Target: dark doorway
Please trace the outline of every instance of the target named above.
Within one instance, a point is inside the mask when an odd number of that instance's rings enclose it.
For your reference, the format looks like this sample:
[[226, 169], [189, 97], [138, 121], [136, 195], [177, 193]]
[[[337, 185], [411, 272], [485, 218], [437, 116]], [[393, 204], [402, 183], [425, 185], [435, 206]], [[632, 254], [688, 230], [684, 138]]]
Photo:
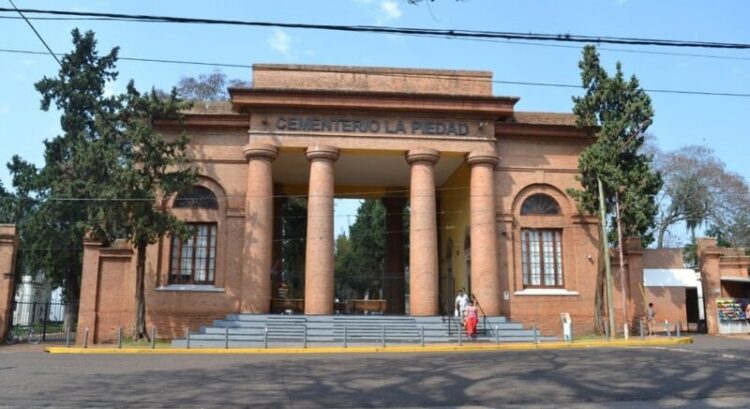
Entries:
[[686, 308], [687, 316], [688, 330], [692, 331], [696, 331], [700, 327], [699, 322], [700, 322], [699, 313], [699, 302], [697, 290], [696, 288], [686, 288]]

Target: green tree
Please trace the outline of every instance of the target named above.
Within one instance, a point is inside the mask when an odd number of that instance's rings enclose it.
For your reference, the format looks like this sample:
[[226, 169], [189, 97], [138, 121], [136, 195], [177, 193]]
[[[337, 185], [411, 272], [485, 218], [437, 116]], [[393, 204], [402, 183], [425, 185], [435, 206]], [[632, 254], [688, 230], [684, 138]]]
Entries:
[[15, 195], [5, 189], [1, 180], [0, 183], [0, 223], [14, 223], [16, 220], [15, 214], [16, 208], [15, 204], [16, 200]]
[[83, 242], [87, 218], [94, 209], [89, 202], [78, 199], [96, 197], [96, 186], [109, 181], [107, 158], [95, 154], [102, 144], [96, 124], [109, 116], [118, 102], [116, 97], [104, 97], [105, 84], [118, 79], [114, 66], [118, 50], [114, 49], [106, 55], [101, 57], [97, 54], [92, 33], [81, 34], [77, 29], [72, 31], [74, 50], [62, 58], [62, 65], [57, 76], [52, 78], [45, 77], [34, 85], [42, 96], [41, 109], [47, 111], [53, 104], [61, 113], [60, 122], [62, 134], [46, 141], [44, 155], [45, 165], [39, 169], [17, 156], [8, 164], [20, 205], [16, 212], [20, 235], [21, 249], [18, 259], [26, 273], [43, 273], [54, 286], [63, 286], [64, 301], [69, 302], [77, 299], [79, 295]]
[[[153, 130], [153, 122], [160, 120], [180, 121], [180, 111], [190, 107], [178, 98], [175, 89], [166, 97], [155, 92], [140, 94], [130, 80], [125, 94], [106, 96], [104, 90], [105, 84], [116, 79], [117, 47], [102, 57], [98, 55], [94, 33], [90, 31], [82, 35], [76, 28], [72, 33], [74, 50], [63, 57], [58, 75], [53, 78], [45, 77], [35, 85], [42, 96], [41, 109], [48, 110], [53, 103], [62, 112], [61, 123], [63, 134], [45, 143], [45, 166], [39, 170], [17, 158], [11, 165], [15, 186], [33, 193], [39, 203], [22, 234], [29, 243], [27, 260], [43, 254], [43, 263], [27, 265], [29, 269], [37, 267], [53, 276], [64, 276], [67, 298], [78, 296], [83, 237], [86, 232], [106, 246], [118, 239], [128, 240], [136, 249], [136, 296], [135, 339], [146, 336], [144, 290], [146, 247], [168, 232], [183, 236], [188, 233], [183, 224], [157, 206], [160, 200], [190, 186], [196, 177], [195, 172], [188, 164], [184, 152], [188, 137], [184, 134], [167, 140]], [[45, 238], [38, 244], [30, 241]]]
[[289, 296], [293, 298], [303, 298], [304, 283], [303, 276], [304, 270], [306, 245], [305, 241], [307, 224], [307, 200], [304, 198], [295, 197], [285, 198], [282, 204], [282, 213], [281, 217], [282, 231], [282, 275], [281, 280], [288, 285], [289, 292]]
[[343, 298], [348, 298], [352, 296], [363, 297], [367, 294], [374, 294], [381, 289], [384, 264], [385, 240], [385, 208], [379, 199], [368, 199], [363, 201], [358, 209], [355, 223], [350, 226], [350, 233], [349, 237], [341, 235], [337, 238], [335, 272], [339, 295]]
[[[575, 200], [583, 213], [596, 213], [599, 207], [598, 178], [603, 182], [606, 212], [610, 219], [609, 226], [615, 226], [615, 197], [619, 196], [623, 237], [640, 237], [645, 246], [653, 240], [654, 221], [658, 208], [654, 200], [662, 185], [661, 176], [652, 169], [652, 157], [639, 151], [644, 142], [644, 134], [654, 115], [650, 99], [634, 75], [627, 81], [618, 62], [614, 76], [610, 76], [602, 66], [595, 46], [585, 46], [580, 64], [582, 83], [586, 93], [582, 96], [573, 98], [575, 114], [578, 126], [595, 129], [596, 141], [582, 152], [579, 160], [577, 180], [581, 183], [582, 189], [571, 189], [567, 191]], [[600, 315], [603, 307], [603, 279], [604, 267], [600, 259], [596, 298], [596, 312]], [[609, 235], [617, 240], [616, 228], [609, 228]]]
[[181, 111], [190, 106], [178, 98], [174, 89], [168, 98], [161, 97], [155, 92], [139, 94], [132, 81], [128, 85], [116, 121], [104, 124], [103, 132], [117, 134], [116, 143], [108, 146], [109, 150], [101, 153], [116, 158], [116, 166], [113, 170], [113, 183], [101, 187], [100, 197], [111, 198], [101, 209], [89, 218], [89, 225], [95, 236], [106, 242], [110, 242], [117, 238], [123, 238], [132, 243], [136, 250], [136, 314], [134, 339], [147, 338], [144, 286], [146, 253], [148, 245], [155, 244], [159, 238], [170, 232], [184, 238], [189, 232], [183, 223], [157, 205], [160, 201], [190, 187], [196, 181], [197, 173], [189, 164], [185, 152], [189, 138], [184, 132], [178, 137], [168, 139], [153, 129], [154, 121], [181, 121]]

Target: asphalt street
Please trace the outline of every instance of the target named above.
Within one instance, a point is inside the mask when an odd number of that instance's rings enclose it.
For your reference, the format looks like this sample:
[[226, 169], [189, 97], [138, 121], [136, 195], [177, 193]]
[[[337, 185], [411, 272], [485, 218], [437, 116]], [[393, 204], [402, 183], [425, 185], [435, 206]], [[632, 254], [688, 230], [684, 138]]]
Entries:
[[302, 355], [289, 356], [255, 355], [156, 355], [152, 356], [104, 355], [51, 355], [41, 352], [16, 348], [0, 348], [0, 407], [179, 407], [183, 408], [280, 407], [408, 407], [503, 406], [530, 405], [534, 407], [636, 408], [645, 407], [683, 408], [716, 407], [750, 407], [750, 341], [700, 336], [693, 345], [641, 348], [433, 354]]

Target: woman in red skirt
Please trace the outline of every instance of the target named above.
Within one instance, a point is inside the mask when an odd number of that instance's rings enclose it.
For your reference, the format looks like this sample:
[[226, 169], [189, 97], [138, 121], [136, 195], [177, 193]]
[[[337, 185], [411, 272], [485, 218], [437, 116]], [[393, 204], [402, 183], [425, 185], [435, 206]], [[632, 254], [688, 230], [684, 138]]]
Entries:
[[478, 310], [475, 301], [472, 300], [466, 310], [466, 324], [465, 324], [468, 337], [473, 338], [476, 336], [478, 320]]

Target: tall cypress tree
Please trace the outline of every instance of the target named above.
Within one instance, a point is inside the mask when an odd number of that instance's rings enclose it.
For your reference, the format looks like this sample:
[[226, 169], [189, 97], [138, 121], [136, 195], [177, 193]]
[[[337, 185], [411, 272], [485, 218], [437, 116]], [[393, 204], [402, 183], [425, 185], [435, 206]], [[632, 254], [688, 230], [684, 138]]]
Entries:
[[79, 292], [83, 236], [87, 233], [107, 246], [118, 239], [127, 239], [136, 248], [136, 310], [134, 339], [147, 337], [145, 322], [144, 284], [146, 247], [170, 231], [183, 237], [187, 232], [184, 225], [159, 207], [159, 200], [189, 187], [195, 179], [196, 173], [188, 164], [184, 152], [188, 139], [185, 133], [169, 140], [153, 130], [153, 123], [159, 120], [181, 121], [180, 111], [189, 106], [178, 98], [174, 89], [170, 95], [153, 92], [141, 94], [131, 80], [124, 94], [106, 96], [105, 85], [116, 79], [117, 47], [102, 57], [98, 55], [94, 33], [90, 31], [82, 34], [76, 29], [72, 31], [74, 50], [63, 57], [58, 76], [51, 78], [45, 77], [35, 85], [42, 96], [41, 109], [48, 110], [53, 103], [62, 112], [61, 123], [63, 134], [45, 143], [45, 166], [40, 170], [16, 157], [10, 166], [16, 188], [30, 191], [37, 204], [22, 234], [22, 239], [29, 244], [28, 259], [39, 257], [43, 262], [29, 268], [39, 267], [52, 276], [63, 275], [67, 299], [77, 297]]
[[[644, 133], [650, 124], [654, 114], [650, 99], [634, 75], [626, 80], [618, 61], [615, 74], [611, 77], [602, 66], [595, 46], [585, 46], [580, 64], [582, 83], [586, 93], [582, 96], [573, 98], [575, 114], [578, 126], [596, 129], [596, 141], [581, 153], [578, 166], [579, 175], [576, 179], [581, 183], [582, 189], [571, 189], [567, 192], [576, 200], [582, 213], [597, 213], [599, 206], [598, 177], [604, 185], [605, 208], [609, 219], [609, 234], [613, 243], [617, 241], [615, 217], [615, 196], [619, 196], [621, 219], [624, 237], [639, 237], [646, 246], [653, 240], [653, 229], [658, 209], [655, 198], [662, 185], [662, 177], [653, 169], [651, 156], [641, 153], [640, 149], [644, 142]], [[600, 261], [596, 297], [596, 312], [600, 314], [603, 307], [603, 277], [604, 267]]]

